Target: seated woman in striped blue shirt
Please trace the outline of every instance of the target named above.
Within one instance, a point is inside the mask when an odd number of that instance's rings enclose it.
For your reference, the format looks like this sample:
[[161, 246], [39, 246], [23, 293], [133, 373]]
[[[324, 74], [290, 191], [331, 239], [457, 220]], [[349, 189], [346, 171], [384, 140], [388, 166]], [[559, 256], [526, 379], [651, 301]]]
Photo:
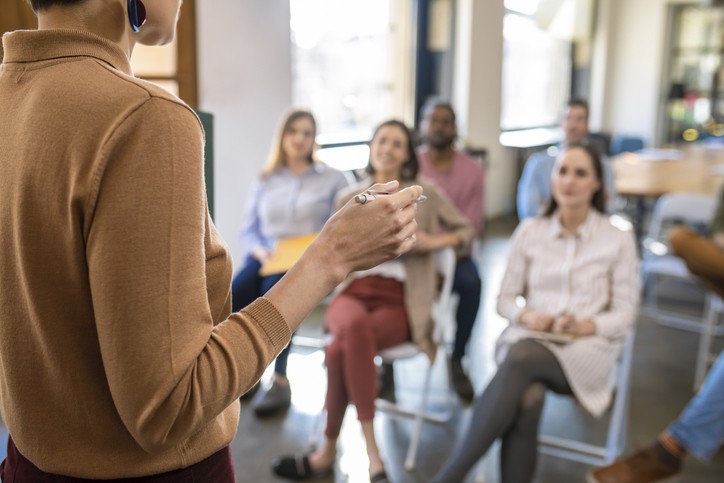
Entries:
[[[318, 233], [332, 213], [337, 192], [349, 184], [343, 173], [315, 160], [314, 153], [316, 130], [316, 121], [308, 110], [292, 110], [284, 117], [276, 139], [272, 146], [267, 165], [259, 177], [247, 202], [242, 229], [242, 239], [245, 255], [244, 267], [235, 275], [232, 284], [232, 302], [234, 311], [238, 311], [265, 293], [281, 279], [285, 272], [269, 273], [260, 273], [262, 266], [278, 249], [278, 241]], [[291, 392], [286, 373], [288, 356], [291, 349], [291, 342], [276, 358], [273, 382], [268, 391], [253, 402], [254, 412], [259, 417], [271, 416], [287, 409], [291, 402]], [[258, 383], [241, 399], [251, 399], [258, 388]]]
[[[498, 312], [511, 322], [498, 341], [496, 355], [499, 365], [497, 373], [476, 401], [468, 433], [433, 481], [437, 483], [463, 481], [467, 472], [498, 438], [502, 440], [500, 469], [503, 482], [532, 482], [536, 466], [538, 425], [547, 389], [574, 396], [584, 409], [596, 416], [601, 415], [611, 401], [611, 375], [625, 338], [636, 320], [639, 292], [638, 261], [633, 234], [613, 227], [605, 215], [601, 160], [597, 153], [588, 146], [572, 144], [556, 160], [552, 178], [552, 197], [543, 216], [524, 220], [513, 233], [510, 253], [497, 304]], [[568, 343], [557, 343], [530, 337], [532, 331], [571, 337]], [[525, 304], [517, 304], [520, 297], [524, 298]]]

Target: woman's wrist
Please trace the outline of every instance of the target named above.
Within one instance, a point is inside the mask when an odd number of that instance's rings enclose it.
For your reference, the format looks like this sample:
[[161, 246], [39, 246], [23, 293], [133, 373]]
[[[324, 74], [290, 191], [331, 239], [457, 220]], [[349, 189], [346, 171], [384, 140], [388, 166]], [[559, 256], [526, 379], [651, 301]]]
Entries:
[[326, 239], [319, 239], [307, 249], [309, 262], [314, 265], [318, 276], [322, 278], [324, 284], [330, 286], [330, 291], [345, 280], [352, 270], [349, 261], [339, 256], [339, 251], [335, 249], [334, 243], [327, 243]]

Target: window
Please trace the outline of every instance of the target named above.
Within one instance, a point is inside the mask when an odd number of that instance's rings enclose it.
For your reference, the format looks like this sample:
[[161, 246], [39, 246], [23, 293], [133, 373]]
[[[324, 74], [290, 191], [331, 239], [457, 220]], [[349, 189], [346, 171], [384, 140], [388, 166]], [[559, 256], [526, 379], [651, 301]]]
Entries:
[[673, 21], [673, 30], [669, 46], [667, 86], [668, 94], [664, 108], [664, 141], [669, 142], [691, 142], [724, 137], [724, 82], [720, 79], [724, 78], [724, 7], [718, 6], [707, 7], [696, 5], [677, 5], [672, 7]]
[[391, 117], [404, 117], [405, 100], [402, 92], [409, 92], [410, 68], [409, 55], [405, 55], [403, 30], [404, 8], [409, 2], [397, 0], [290, 0], [291, 21], [293, 101], [296, 106], [309, 108], [317, 119], [319, 128], [318, 143], [328, 149], [321, 149], [318, 154], [322, 160], [342, 170], [357, 169], [366, 165], [368, 157], [366, 144], [378, 122]]
[[198, 99], [196, 61], [195, 0], [185, 0], [182, 5], [180, 18], [177, 27], [176, 39], [171, 44], [161, 47], [149, 47], [138, 44], [134, 48], [131, 63], [135, 75], [155, 83], [178, 96], [193, 108], [198, 108]]
[[542, 18], [544, 12], [540, 12], [539, 0], [505, 0], [503, 72], [502, 76], [501, 129], [509, 130], [558, 125], [560, 110], [570, 95], [571, 71], [571, 41], [566, 39], [566, 35], [553, 35], [561, 22], [565, 23], [570, 13], [565, 7], [572, 2], [546, 2], [550, 4], [558, 3], [560, 7], [556, 14], [547, 19]]

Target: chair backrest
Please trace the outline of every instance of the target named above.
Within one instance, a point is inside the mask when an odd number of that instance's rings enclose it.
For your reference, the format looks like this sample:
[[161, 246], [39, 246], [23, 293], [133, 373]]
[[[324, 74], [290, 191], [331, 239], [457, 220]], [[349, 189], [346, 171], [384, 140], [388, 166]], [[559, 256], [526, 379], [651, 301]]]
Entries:
[[617, 155], [626, 152], [631, 152], [640, 150], [644, 148], [644, 142], [642, 138], [638, 137], [622, 135], [613, 135], [609, 151], [611, 155]]
[[676, 224], [683, 224], [695, 228], [706, 226], [714, 216], [717, 202], [716, 197], [697, 194], [679, 193], [672, 193], [663, 196], [658, 199], [654, 208], [650, 224], [648, 238], [666, 244], [666, 239], [670, 226]]
[[451, 307], [452, 301], [452, 291], [457, 261], [455, 250], [451, 247], [447, 247], [440, 250], [436, 253], [436, 261], [438, 273], [442, 276], [442, 282], [440, 292], [433, 305], [432, 314], [435, 324], [435, 342], [440, 343], [445, 342], [445, 337], [454, 325], [454, 315]]
[[635, 327], [632, 327], [626, 337], [613, 374], [613, 381], [614, 397], [611, 407], [605, 445], [601, 446], [592, 444], [578, 440], [563, 438], [546, 434], [539, 434], [539, 452], [548, 455], [590, 465], [601, 466], [612, 463], [624, 450], [626, 441], [628, 422], [628, 410], [630, 394], [631, 376], [635, 336]]
[[[433, 338], [437, 344], [445, 342], [445, 335], [448, 327], [454, 323], [451, 307], [451, 301], [452, 289], [457, 261], [456, 255], [454, 249], [450, 247], [446, 247], [435, 253], [435, 258], [437, 270], [442, 277], [442, 281], [440, 291], [433, 304], [432, 313], [432, 317], [435, 322], [435, 326]], [[404, 342], [404, 343], [382, 350], [377, 354], [386, 362], [391, 362], [398, 359], [402, 359], [412, 357], [418, 354], [420, 350], [418, 346], [411, 342]]]

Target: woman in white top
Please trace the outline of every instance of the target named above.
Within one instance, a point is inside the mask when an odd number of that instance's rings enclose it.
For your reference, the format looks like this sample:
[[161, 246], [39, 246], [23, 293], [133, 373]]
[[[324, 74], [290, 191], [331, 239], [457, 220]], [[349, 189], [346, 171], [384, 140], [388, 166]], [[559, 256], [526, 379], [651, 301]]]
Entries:
[[[498, 299], [498, 312], [510, 321], [510, 327], [500, 336], [497, 349], [498, 371], [485, 390], [476, 400], [469, 431], [462, 443], [434, 479], [435, 483], [463, 481], [467, 472], [498, 438], [502, 438], [501, 457], [502, 482], [530, 482], [534, 476], [537, 452], [537, 432], [546, 389], [574, 396], [585, 409], [598, 417], [610, 403], [611, 395], [610, 378], [625, 337], [635, 321], [638, 304], [638, 264], [634, 238], [631, 232], [624, 232], [611, 225], [605, 214], [601, 162], [596, 152], [588, 146], [576, 144], [568, 147], [557, 160], [552, 176], [552, 198], [544, 216], [524, 220], [513, 234], [508, 264]], [[529, 338], [530, 330], [566, 334], [573, 337], [572, 342], [561, 344]], [[521, 306], [515, 301], [522, 296], [526, 302]]]
[[[337, 442], [348, 405], [354, 403], [365, 441], [371, 483], [389, 483], [375, 435], [374, 421], [377, 386], [374, 358], [378, 351], [412, 339], [432, 360], [434, 353], [432, 307], [436, 292], [435, 250], [447, 247], [468, 248], [473, 236], [473, 227], [445, 195], [428, 182], [417, 179], [419, 166], [411, 132], [400, 120], [390, 120], [378, 125], [370, 142], [370, 160], [366, 171], [371, 177], [340, 193], [338, 207], [377, 181], [400, 180], [401, 186], [420, 182], [428, 199], [419, 206], [416, 216], [417, 227], [415, 253], [351, 275], [338, 289], [325, 315], [325, 325], [332, 339], [326, 350], [325, 358], [328, 371], [325, 438], [316, 450], [306, 455], [284, 456], [273, 461], [273, 471], [279, 476], [297, 480], [319, 477], [330, 473], [335, 462]], [[382, 195], [370, 194], [364, 204], [376, 202]]]

